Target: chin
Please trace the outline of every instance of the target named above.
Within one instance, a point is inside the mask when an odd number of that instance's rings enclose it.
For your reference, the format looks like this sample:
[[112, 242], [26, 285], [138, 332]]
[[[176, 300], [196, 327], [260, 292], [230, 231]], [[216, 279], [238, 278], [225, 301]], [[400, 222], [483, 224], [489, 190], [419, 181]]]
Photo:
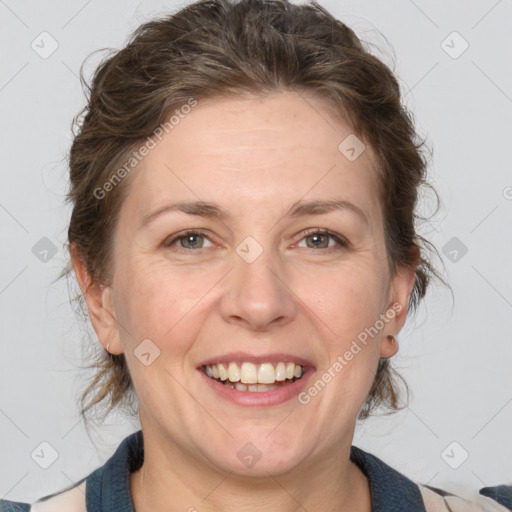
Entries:
[[303, 459], [310, 451], [304, 444], [304, 437], [295, 432], [273, 430], [267, 426], [259, 429], [244, 429], [242, 433], [233, 433], [233, 437], [223, 446], [215, 453], [210, 455], [210, 460], [218, 467], [225, 471], [242, 476], [263, 477], [268, 477], [268, 474], [275, 475], [289, 472], [299, 465]]

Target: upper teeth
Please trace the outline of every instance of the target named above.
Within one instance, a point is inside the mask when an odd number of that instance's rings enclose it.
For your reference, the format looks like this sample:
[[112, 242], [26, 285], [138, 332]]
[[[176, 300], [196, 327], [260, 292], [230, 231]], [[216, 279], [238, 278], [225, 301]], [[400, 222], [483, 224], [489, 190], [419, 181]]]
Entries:
[[244, 362], [240, 365], [236, 362], [230, 362], [228, 363], [221, 363], [210, 365], [205, 365], [205, 372], [210, 377], [224, 381], [228, 380], [232, 382], [241, 382], [247, 384], [254, 384], [258, 383], [265, 384], [271, 384], [277, 381], [283, 381], [287, 379], [300, 378], [303, 374], [303, 367], [292, 362], [278, 362], [275, 367], [271, 362], [256, 364], [248, 362]]

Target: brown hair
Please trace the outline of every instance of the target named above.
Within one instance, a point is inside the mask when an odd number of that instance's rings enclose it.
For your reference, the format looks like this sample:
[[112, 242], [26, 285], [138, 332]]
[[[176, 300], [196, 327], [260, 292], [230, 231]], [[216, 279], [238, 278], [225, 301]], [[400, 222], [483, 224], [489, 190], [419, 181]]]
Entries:
[[[67, 241], [86, 265], [94, 284], [108, 283], [111, 276], [112, 242], [119, 210], [129, 187], [129, 178], [123, 179], [99, 200], [96, 193], [131, 156], [136, 148], [179, 107], [192, 97], [196, 100], [249, 93], [262, 95], [285, 90], [314, 94], [331, 103], [359, 137], [373, 148], [377, 157], [388, 257], [392, 273], [400, 266], [416, 266], [416, 279], [407, 309], [415, 309], [425, 294], [430, 278], [438, 275], [428, 258], [430, 244], [417, 234], [415, 209], [419, 187], [425, 184], [427, 162], [422, 153], [424, 142], [418, 143], [411, 114], [401, 105], [399, 85], [393, 73], [384, 63], [369, 52], [353, 31], [315, 2], [305, 5], [294, 5], [285, 0], [200, 0], [173, 15], [141, 25], [124, 48], [105, 59], [96, 69], [91, 86], [87, 86], [88, 104], [74, 121], [78, 128], [70, 152], [70, 189], [67, 199], [73, 206]], [[124, 355], [111, 355], [102, 350], [92, 366], [96, 374], [81, 397], [82, 416], [92, 407], [102, 404], [107, 406], [105, 416], [118, 405], [135, 403], [133, 386]], [[392, 411], [399, 409], [399, 375], [391, 368], [387, 359], [381, 359], [372, 389], [358, 417], [365, 418], [380, 404]], [[69, 265], [62, 275], [69, 274], [73, 266]], [[77, 298], [84, 312], [83, 296]]]

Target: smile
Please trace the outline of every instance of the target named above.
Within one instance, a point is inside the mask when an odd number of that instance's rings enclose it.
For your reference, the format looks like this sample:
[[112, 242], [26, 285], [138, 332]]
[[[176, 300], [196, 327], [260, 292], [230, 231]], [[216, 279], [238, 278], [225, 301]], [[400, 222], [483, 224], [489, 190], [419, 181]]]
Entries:
[[249, 362], [244, 362], [240, 363], [232, 361], [227, 363], [221, 363], [203, 366], [204, 371], [208, 377], [226, 386], [239, 391], [260, 392], [270, 391], [291, 383], [299, 379], [304, 375], [305, 371], [303, 366], [290, 362], [279, 362], [275, 364], [268, 362], [257, 364]]

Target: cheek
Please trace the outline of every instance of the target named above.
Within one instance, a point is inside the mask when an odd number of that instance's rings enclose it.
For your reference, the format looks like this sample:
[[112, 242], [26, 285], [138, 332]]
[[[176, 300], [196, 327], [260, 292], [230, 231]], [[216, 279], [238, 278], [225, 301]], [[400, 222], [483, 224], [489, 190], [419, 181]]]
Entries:
[[[193, 273], [181, 271], [170, 272], [168, 266], [160, 263], [148, 265], [141, 261], [135, 261], [126, 275], [131, 277], [118, 284], [118, 293], [120, 308], [116, 307], [116, 313], [129, 332], [130, 343], [138, 343], [144, 338], [154, 339], [159, 346], [171, 339], [176, 337], [176, 333], [183, 332], [190, 323], [189, 319], [200, 314], [202, 308], [199, 302], [205, 291], [211, 287], [210, 278], [205, 281], [204, 274], [202, 278], [195, 278]], [[173, 347], [178, 348], [173, 340]]]
[[385, 307], [385, 285], [374, 268], [367, 266], [358, 267], [354, 266], [347, 267], [342, 269], [337, 269], [318, 278], [306, 281], [315, 283], [314, 287], [302, 285], [302, 292], [298, 294], [324, 324], [326, 332], [336, 345], [342, 347], [344, 343], [349, 342], [365, 329], [375, 324]]

